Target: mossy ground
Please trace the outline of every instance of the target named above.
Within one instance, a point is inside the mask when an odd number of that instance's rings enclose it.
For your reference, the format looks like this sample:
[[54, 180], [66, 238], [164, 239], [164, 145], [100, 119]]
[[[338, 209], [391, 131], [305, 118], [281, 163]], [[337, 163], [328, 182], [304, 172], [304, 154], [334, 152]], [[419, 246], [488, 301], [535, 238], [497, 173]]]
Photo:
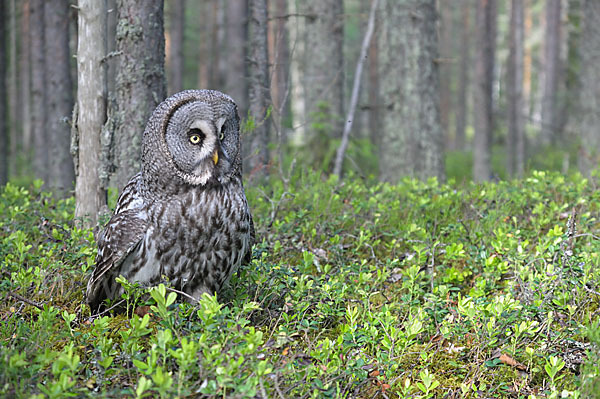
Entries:
[[[128, 286], [129, 312], [92, 319], [82, 303], [86, 282], [93, 266], [95, 247], [92, 231], [79, 229], [73, 220], [74, 199], [57, 201], [34, 187], [5, 186], [0, 196], [0, 321], [0, 395], [22, 397], [102, 396], [107, 397], [265, 397], [288, 398], [355, 397], [408, 398], [445, 397], [590, 397], [600, 384], [597, 349], [599, 304], [600, 196], [592, 180], [538, 172], [523, 180], [475, 185], [442, 184], [406, 180], [395, 186], [349, 176], [342, 182], [312, 174], [298, 174], [287, 184], [276, 177], [263, 186], [246, 188], [258, 234], [252, 263], [242, 268], [219, 298], [206, 296], [196, 307], [179, 301], [175, 293], [163, 287], [143, 296], [135, 286]], [[145, 303], [152, 306], [151, 313], [140, 318], [132, 309]]]

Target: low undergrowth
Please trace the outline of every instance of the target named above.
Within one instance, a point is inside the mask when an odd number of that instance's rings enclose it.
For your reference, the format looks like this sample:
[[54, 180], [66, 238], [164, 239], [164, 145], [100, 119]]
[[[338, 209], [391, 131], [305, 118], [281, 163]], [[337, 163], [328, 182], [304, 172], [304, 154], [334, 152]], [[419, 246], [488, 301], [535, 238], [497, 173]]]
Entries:
[[[94, 235], [73, 223], [74, 199], [56, 201], [39, 189], [39, 183], [27, 188], [7, 184], [0, 196], [0, 397], [90, 397], [351, 398], [485, 398], [600, 397], [599, 317], [600, 195], [592, 182], [580, 178], [539, 172], [519, 181], [460, 186], [408, 180], [393, 186], [349, 177], [343, 182], [310, 174], [298, 174], [287, 184], [275, 177], [264, 187], [246, 189], [259, 236], [252, 263], [242, 268], [219, 298], [206, 296], [195, 306], [182, 302], [175, 292], [161, 285], [146, 295], [125, 281], [129, 312], [92, 318], [82, 300], [95, 255]], [[151, 306], [142, 317], [133, 312], [143, 306]]]

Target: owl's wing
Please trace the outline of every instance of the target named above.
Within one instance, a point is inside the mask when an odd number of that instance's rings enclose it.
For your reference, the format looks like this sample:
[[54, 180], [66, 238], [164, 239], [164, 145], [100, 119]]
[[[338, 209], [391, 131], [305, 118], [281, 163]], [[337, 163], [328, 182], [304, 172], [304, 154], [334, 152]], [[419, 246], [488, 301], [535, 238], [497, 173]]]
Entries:
[[118, 287], [114, 280], [125, 258], [140, 244], [147, 229], [148, 224], [144, 205], [138, 191], [140, 176], [136, 175], [127, 185], [118, 199], [114, 214], [98, 238], [98, 252], [96, 258], [96, 266], [87, 287], [86, 301], [90, 306], [92, 311], [96, 311], [105, 299], [113, 297]]

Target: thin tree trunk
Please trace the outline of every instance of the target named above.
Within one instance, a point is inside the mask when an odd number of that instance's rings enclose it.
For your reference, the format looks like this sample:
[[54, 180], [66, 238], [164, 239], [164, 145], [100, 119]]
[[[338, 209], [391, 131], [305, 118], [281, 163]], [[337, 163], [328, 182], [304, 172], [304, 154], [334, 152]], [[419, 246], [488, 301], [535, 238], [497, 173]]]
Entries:
[[77, 169], [77, 176], [75, 193], [76, 197], [76, 217], [81, 219], [85, 226], [94, 226], [97, 222], [98, 214], [106, 205], [106, 193], [102, 186], [100, 179], [100, 155], [101, 151], [100, 134], [106, 119], [106, 65], [103, 61], [106, 51], [106, 41], [105, 41], [107, 17], [106, 0], [78, 0], [78, 49], [77, 54], [78, 76], [77, 109], [74, 131], [75, 135], [72, 149]]
[[17, 66], [18, 35], [17, 34], [17, 15], [16, 0], [10, 0], [9, 5], [9, 61], [8, 84], [9, 124], [10, 122], [9, 133], [9, 138], [10, 152], [8, 156], [9, 160], [8, 170], [10, 175], [17, 175], [17, 157], [22, 146], [22, 136], [21, 131], [22, 127], [21, 120], [21, 112], [22, 106], [19, 101], [17, 82], [19, 81], [19, 72]]
[[30, 27], [29, 31], [31, 66], [31, 124], [34, 146], [34, 160], [33, 164], [36, 177], [48, 182], [49, 178], [49, 169], [48, 136], [46, 132], [46, 78], [44, 42], [44, 4], [43, 0], [30, 0]]
[[7, 13], [5, 9], [6, 2], [2, 1], [0, 4], [0, 22], [2, 25], [0, 28], [0, 185], [6, 184], [8, 180], [8, 137], [9, 133], [7, 121], [7, 103], [6, 88], [5, 84], [6, 80], [6, 61], [8, 57], [6, 45], [7, 28]]
[[249, 88], [247, 64], [248, 51], [246, 42], [251, 40], [248, 35], [248, 0], [230, 0], [227, 2], [226, 17], [226, 38], [225, 42], [227, 51], [225, 52], [223, 60], [226, 60], [226, 66], [222, 69], [225, 73], [225, 85], [223, 90], [233, 98], [238, 106], [238, 110], [242, 117], [246, 117], [248, 110], [248, 102]]
[[211, 78], [212, 62], [211, 51], [214, 39], [212, 35], [213, 29], [215, 22], [211, 15], [214, 5], [208, 2], [202, 2], [200, 3], [196, 3], [197, 11], [196, 19], [199, 21], [197, 28], [199, 30], [197, 33], [199, 38], [198, 43], [197, 66], [198, 64], [197, 77], [197, 88], [207, 88], [211, 87]]
[[111, 112], [115, 124], [113, 136], [114, 159], [116, 170], [112, 178], [111, 184], [119, 188], [123, 187], [136, 172], [140, 171], [142, 135], [147, 121], [155, 107], [165, 98], [166, 89], [165, 84], [164, 57], [163, 0], [147, 0], [141, 3], [136, 0], [117, 0], [118, 19], [116, 39], [119, 56], [116, 84], [116, 94], [115, 109]]
[[443, 133], [441, 128], [439, 110], [439, 78], [436, 60], [438, 57], [435, 0], [383, 0], [381, 7], [381, 18], [378, 48], [380, 72], [380, 77], [385, 77], [385, 84], [380, 84], [382, 101], [385, 101], [385, 112], [382, 112], [382, 136], [380, 148], [380, 177], [382, 181], [397, 182], [404, 176], [411, 176], [423, 179], [434, 176], [443, 181], [445, 176], [443, 150]]
[[557, 95], [559, 83], [560, 67], [561, 18], [561, 0], [547, 0], [546, 5], [546, 26], [544, 38], [544, 50], [542, 90], [541, 129], [541, 143], [544, 145], [554, 144], [560, 135], [558, 131], [558, 124], [559, 120], [558, 116]]
[[269, 42], [269, 52], [271, 68], [270, 76], [271, 78], [271, 97], [273, 104], [274, 123], [278, 132], [282, 137], [282, 122], [290, 119], [289, 82], [290, 62], [289, 36], [285, 16], [288, 12], [286, 0], [275, 0], [273, 6], [274, 19], [269, 25], [270, 27], [268, 36]]
[[455, 139], [450, 133], [450, 129], [451, 99], [452, 99], [450, 90], [452, 77], [452, 65], [450, 61], [452, 57], [453, 51], [452, 47], [454, 26], [453, 28], [452, 14], [456, 5], [449, 2], [438, 1], [438, 6], [441, 17], [439, 40], [439, 50], [441, 61], [439, 66], [440, 76], [440, 118], [446, 144], [446, 148], [455, 148]]
[[47, 92], [46, 101], [46, 123], [45, 128], [48, 141], [45, 146], [49, 150], [48, 173], [48, 187], [59, 196], [65, 196], [73, 189], [74, 177], [73, 162], [69, 152], [70, 136], [70, 127], [67, 121], [71, 115], [73, 106], [72, 85], [70, 70], [69, 31], [69, 4], [63, 0], [45, 0], [44, 5], [45, 51], [46, 87]]
[[596, 0], [583, 0], [583, 29], [580, 43], [581, 67], [581, 78], [580, 107], [582, 115], [580, 128], [581, 136], [581, 149], [579, 159], [579, 168], [584, 175], [589, 177], [594, 169], [597, 169], [600, 161], [600, 70], [598, 66], [600, 62], [600, 3]]
[[[291, 136], [291, 140], [299, 144], [306, 144], [308, 136], [307, 131], [309, 127], [305, 124], [306, 120], [305, 88], [303, 84], [304, 70], [304, 62], [306, 50], [306, 44], [304, 40], [307, 22], [307, 17], [303, 16], [289, 19], [290, 51], [290, 105], [291, 113], [294, 117], [293, 132]], [[301, 15], [302, 11], [301, 6], [296, 2], [288, 2], [289, 12], [292, 15]]]
[[[565, 74], [564, 85], [565, 83], [565, 100], [562, 107], [562, 121], [564, 125], [561, 128], [566, 136], [571, 132], [576, 132], [580, 121], [579, 104], [581, 89], [580, 81], [581, 65], [581, 55], [579, 51], [579, 44], [581, 39], [582, 23], [582, 0], [568, 0], [567, 5], [567, 16], [568, 26], [565, 30], [566, 36], [567, 54], [563, 66], [563, 70]], [[576, 137], [565, 137], [566, 141], [571, 141], [578, 138]]]
[[369, 115], [368, 123], [369, 127], [369, 135], [372, 146], [376, 149], [379, 148], [380, 140], [380, 128], [381, 124], [380, 115], [380, 104], [379, 93], [380, 89], [379, 84], [380, 81], [378, 72], [379, 68], [378, 63], [378, 42], [377, 38], [379, 31], [379, 24], [377, 24], [375, 28], [374, 38], [369, 48], [368, 63], [368, 93]]
[[[305, 15], [305, 47], [303, 79], [305, 102], [305, 117], [307, 132], [311, 132], [308, 141], [311, 150], [310, 161], [315, 162], [323, 162], [328, 154], [326, 152], [331, 138], [340, 138], [343, 130], [344, 100], [343, 41], [344, 26], [343, 7], [343, 0], [307, 0], [301, 3], [301, 13]], [[328, 168], [328, 164], [323, 167]]]
[[524, 130], [523, 83], [524, 10], [523, 5], [523, 0], [512, 0], [510, 15], [509, 48], [509, 56], [507, 73], [508, 109], [508, 130], [506, 146], [507, 156], [507, 171], [509, 176], [513, 176], [522, 177], [524, 166], [525, 140]]
[[492, 177], [491, 164], [491, 153], [493, 137], [493, 105], [492, 96], [494, 76], [496, 24], [496, 0], [478, 0], [477, 5], [476, 31], [477, 43], [477, 49], [475, 65], [474, 93], [473, 104], [475, 131], [473, 161], [473, 179], [479, 182], [488, 180]]
[[20, 101], [22, 105], [21, 124], [22, 122], [22, 152], [25, 156], [20, 161], [29, 168], [30, 162], [22, 162], [31, 160], [32, 141], [31, 136], [32, 134], [31, 123], [31, 62], [30, 43], [29, 39], [30, 35], [29, 31], [30, 23], [30, 0], [26, 0], [21, 3], [20, 43], [21, 43], [19, 58], [19, 70], [21, 71], [20, 86], [19, 90], [20, 94]]
[[333, 173], [341, 177], [344, 157], [349, 141], [349, 135], [352, 127], [360, 91], [360, 85], [362, 78], [363, 65], [366, 58], [369, 45], [373, 34], [374, 28], [375, 17], [378, 4], [378, 0], [372, 0], [371, 9], [369, 15], [369, 19], [367, 29], [362, 43], [358, 62], [357, 62], [348, 114], [345, 119], [344, 128], [341, 143], [337, 151]]
[[168, 92], [171, 94], [181, 91], [183, 87], [184, 61], [184, 54], [183, 50], [184, 46], [185, 9], [185, 0], [170, 0], [170, 10], [169, 41], [167, 45], [168, 73]]
[[[523, 92], [525, 119], [527, 120], [531, 117], [533, 108], [531, 92], [532, 88], [532, 61], [533, 57], [532, 52], [532, 46], [526, 43], [524, 49], [524, 60], [523, 83]], [[530, 0], [524, 0], [524, 37], [526, 38], [530, 37], [533, 27], [533, 23]]]
[[248, 165], [251, 173], [263, 174], [267, 172], [268, 156], [269, 128], [270, 122], [268, 112], [268, 108], [270, 104], [269, 91], [267, 36], [268, 13], [266, 0], [250, 0], [249, 43], [249, 63], [248, 67], [250, 80], [250, 107], [249, 112], [255, 123], [254, 130], [250, 132], [251, 136], [250, 144], [251, 150]]
[[461, 7], [462, 24], [460, 28], [460, 51], [458, 81], [456, 107], [456, 114], [455, 148], [459, 150], [466, 150], [466, 129], [468, 106], [468, 97], [467, 97], [469, 82], [469, 74], [471, 63], [471, 43], [470, 39], [472, 35], [470, 11], [472, 0], [462, 0]]

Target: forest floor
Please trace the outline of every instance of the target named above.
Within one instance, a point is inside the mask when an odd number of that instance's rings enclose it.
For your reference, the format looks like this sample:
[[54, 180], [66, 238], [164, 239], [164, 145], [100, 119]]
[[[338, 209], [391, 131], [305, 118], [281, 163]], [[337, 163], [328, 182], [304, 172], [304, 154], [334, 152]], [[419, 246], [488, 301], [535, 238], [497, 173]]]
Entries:
[[0, 194], [0, 397], [82, 397], [355, 398], [503, 398], [600, 397], [599, 332], [600, 296], [600, 193], [593, 182], [580, 177], [536, 172], [526, 179], [507, 182], [457, 185], [405, 180], [396, 186], [348, 177], [342, 182], [312, 174], [298, 174], [287, 184], [275, 177], [266, 186], [246, 188], [258, 233], [252, 261], [233, 278], [229, 287], [219, 298], [206, 296], [195, 306], [181, 302], [175, 293], [161, 285], [146, 296], [139, 288], [126, 284], [128, 309], [150, 304], [150, 312], [141, 317], [130, 311], [91, 319], [89, 309], [82, 304], [85, 286], [94, 264], [95, 246], [93, 233], [73, 223], [74, 199], [55, 201], [36, 184], [26, 188], [8, 184]]

